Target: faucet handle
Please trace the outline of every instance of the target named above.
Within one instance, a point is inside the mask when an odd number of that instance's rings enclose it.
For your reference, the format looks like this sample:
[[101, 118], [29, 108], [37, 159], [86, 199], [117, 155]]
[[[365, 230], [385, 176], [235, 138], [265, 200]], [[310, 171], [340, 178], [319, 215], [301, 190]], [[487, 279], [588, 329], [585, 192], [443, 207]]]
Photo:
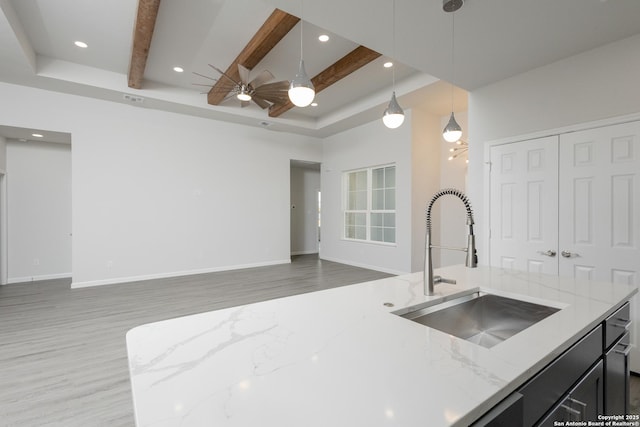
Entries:
[[441, 283], [455, 284], [457, 283], [455, 279], [447, 279], [440, 276], [434, 276], [434, 284]]

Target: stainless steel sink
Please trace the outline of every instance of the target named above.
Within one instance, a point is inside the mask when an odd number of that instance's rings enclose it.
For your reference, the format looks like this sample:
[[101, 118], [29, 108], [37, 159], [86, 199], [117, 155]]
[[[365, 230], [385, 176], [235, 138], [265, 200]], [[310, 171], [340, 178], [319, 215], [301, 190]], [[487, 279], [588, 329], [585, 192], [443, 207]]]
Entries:
[[551, 307], [491, 294], [480, 293], [479, 292], [447, 302], [402, 314], [400, 316], [488, 348], [492, 347], [558, 311], [558, 308]]

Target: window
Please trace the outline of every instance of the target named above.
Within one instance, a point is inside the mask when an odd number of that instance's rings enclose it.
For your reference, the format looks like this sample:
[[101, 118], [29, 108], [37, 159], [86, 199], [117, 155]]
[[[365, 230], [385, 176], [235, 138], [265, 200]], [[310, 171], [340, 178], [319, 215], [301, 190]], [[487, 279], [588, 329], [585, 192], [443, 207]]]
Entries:
[[395, 165], [386, 165], [388, 166], [375, 167], [355, 171], [345, 172], [343, 176], [345, 186], [344, 233], [344, 239], [350, 239], [377, 242], [396, 243], [395, 208]]

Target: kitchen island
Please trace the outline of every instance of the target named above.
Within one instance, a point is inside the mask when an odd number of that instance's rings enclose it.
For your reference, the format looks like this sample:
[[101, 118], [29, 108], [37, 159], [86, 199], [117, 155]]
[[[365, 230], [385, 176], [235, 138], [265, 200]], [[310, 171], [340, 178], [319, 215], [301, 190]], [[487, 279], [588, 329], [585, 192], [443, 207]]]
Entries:
[[[421, 272], [183, 317], [136, 327], [126, 334], [136, 422], [138, 426], [426, 426], [467, 426], [515, 391], [625, 303], [637, 292], [636, 286], [577, 280], [485, 267], [473, 269], [455, 266], [436, 270], [437, 274], [458, 281], [454, 284], [437, 284], [435, 296], [424, 296]], [[478, 290], [557, 308], [557, 312], [489, 349], [398, 316], [411, 307], [432, 305]]]

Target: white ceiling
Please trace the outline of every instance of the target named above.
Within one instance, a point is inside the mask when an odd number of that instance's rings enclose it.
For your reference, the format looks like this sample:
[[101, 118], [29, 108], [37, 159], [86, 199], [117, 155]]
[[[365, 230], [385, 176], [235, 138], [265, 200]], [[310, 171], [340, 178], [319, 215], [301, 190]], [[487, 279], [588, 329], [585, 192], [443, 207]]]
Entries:
[[[162, 0], [141, 90], [127, 88], [127, 79], [137, 2], [132, 0], [0, 0], [0, 80], [123, 102], [123, 93], [144, 97], [144, 106], [259, 126], [261, 122], [270, 122], [269, 129], [295, 132], [322, 137], [380, 117], [389, 99], [391, 91], [391, 70], [381, 67], [388, 58], [395, 58], [396, 88], [403, 108], [419, 107], [441, 115], [447, 114], [451, 107], [450, 85], [438, 80], [453, 81], [456, 86], [455, 111], [466, 110], [466, 92], [514, 75], [640, 32], [640, 0], [467, 0], [462, 9], [455, 13], [455, 73], [452, 73], [451, 54], [452, 15], [442, 12], [442, 0], [396, 0], [395, 47], [392, 26], [393, 0], [333, 0], [313, 1], [297, 0]], [[191, 73], [195, 72], [216, 78], [217, 74], [208, 63], [225, 70], [276, 7], [304, 19], [303, 55], [309, 76], [315, 75], [360, 44], [382, 53], [382, 57], [317, 95], [318, 107], [295, 108], [274, 119], [255, 105], [243, 110], [233, 98], [219, 106], [207, 105], [204, 85], [210, 81]], [[268, 69], [280, 80], [292, 79], [300, 54], [300, 27], [299, 23], [253, 71]], [[326, 45], [317, 41], [319, 33], [328, 33], [332, 38]], [[90, 48], [80, 49], [72, 44], [76, 40], [86, 41]], [[171, 70], [176, 64], [187, 70], [180, 75]]]

